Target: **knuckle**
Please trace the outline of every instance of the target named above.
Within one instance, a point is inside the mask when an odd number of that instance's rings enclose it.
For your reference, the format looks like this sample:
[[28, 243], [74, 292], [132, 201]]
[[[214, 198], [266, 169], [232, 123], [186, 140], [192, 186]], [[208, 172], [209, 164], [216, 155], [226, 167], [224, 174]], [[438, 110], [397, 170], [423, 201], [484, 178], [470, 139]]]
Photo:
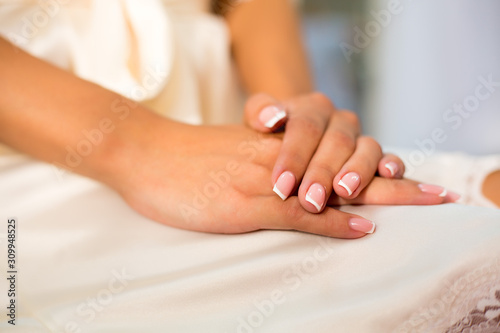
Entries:
[[355, 112], [348, 110], [342, 110], [341, 113], [342, 115], [345, 119], [348, 122], [357, 129], [360, 129], [361, 125], [359, 117]]
[[291, 228], [297, 230], [301, 229], [301, 226], [305, 217], [308, 212], [304, 209], [298, 200], [293, 203], [294, 204], [288, 205], [285, 209], [285, 214], [287, 222]]
[[310, 94], [309, 97], [313, 101], [319, 105], [326, 107], [334, 108], [333, 102], [331, 101], [329, 97], [328, 97], [324, 94], [320, 92], [314, 92]]
[[309, 160], [308, 158], [291, 147], [285, 147], [283, 150], [283, 154], [285, 158], [284, 164], [289, 165], [294, 169], [301, 168], [303, 168], [309, 164]]
[[335, 142], [335, 144], [348, 149], [354, 151], [356, 144], [354, 138], [350, 135], [343, 131], [338, 130], [334, 131], [329, 135], [331, 140]]
[[330, 232], [334, 231], [339, 228], [338, 227], [339, 222], [337, 217], [329, 217], [331, 218], [327, 218], [323, 219], [322, 224], [323, 222], [323, 229]]
[[310, 171], [313, 176], [313, 178], [320, 178], [327, 177], [331, 179], [333, 179], [335, 175], [335, 171], [332, 169], [332, 165], [326, 161], [321, 160], [323, 161], [317, 161], [311, 164], [308, 168], [308, 173], [310, 169]]
[[382, 148], [378, 142], [372, 137], [368, 136], [364, 136], [359, 139], [362, 140], [364, 144], [368, 145], [370, 147], [370, 151], [375, 151], [381, 155], [382, 153]]
[[405, 182], [393, 181], [388, 181], [386, 187], [387, 185], [387, 191], [392, 195], [396, 195], [401, 199], [405, 201], [410, 195], [409, 191], [408, 190], [408, 184], [404, 183]]
[[325, 126], [322, 126], [320, 120], [314, 117], [307, 115], [297, 115], [289, 120], [290, 127], [300, 127], [301, 134], [307, 137], [317, 138], [322, 136], [324, 131]]

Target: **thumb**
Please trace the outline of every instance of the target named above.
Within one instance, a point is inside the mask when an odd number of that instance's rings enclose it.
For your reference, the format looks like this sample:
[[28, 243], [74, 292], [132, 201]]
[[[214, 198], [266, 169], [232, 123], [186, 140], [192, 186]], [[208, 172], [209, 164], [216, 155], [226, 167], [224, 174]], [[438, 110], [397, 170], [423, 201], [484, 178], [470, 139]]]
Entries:
[[283, 126], [287, 118], [287, 113], [283, 105], [276, 99], [264, 93], [260, 93], [252, 96], [246, 101], [244, 112], [244, 119], [246, 124], [252, 128], [260, 132], [267, 133], [275, 131]]

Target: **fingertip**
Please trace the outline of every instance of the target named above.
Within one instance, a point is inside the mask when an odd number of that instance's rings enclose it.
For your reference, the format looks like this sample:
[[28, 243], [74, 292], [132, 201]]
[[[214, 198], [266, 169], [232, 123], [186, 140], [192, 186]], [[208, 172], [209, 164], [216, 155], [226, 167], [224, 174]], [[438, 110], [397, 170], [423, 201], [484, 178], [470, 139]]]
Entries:
[[384, 164], [384, 168], [389, 171], [390, 175], [392, 178], [395, 177], [399, 170], [399, 168], [397, 164], [395, 162], [391, 161]]
[[361, 176], [356, 172], [348, 172], [339, 179], [338, 181], [334, 180], [334, 184], [333, 184], [336, 194], [346, 199], [350, 198], [351, 199], [356, 197], [359, 191], [357, 191], [361, 183]]
[[289, 197], [293, 190], [295, 186], [296, 180], [295, 176], [289, 171], [284, 171], [278, 178], [274, 185], [273, 190], [283, 201], [287, 199]]
[[[265, 133], [271, 132], [273, 128], [279, 128], [283, 122], [283, 115], [281, 114], [273, 121], [271, 123], [271, 119], [276, 116], [280, 109], [285, 110], [276, 99], [271, 96], [264, 93], [258, 93], [248, 98], [245, 104], [244, 113], [245, 122], [252, 128], [258, 131]], [[265, 126], [274, 123], [272, 128]], [[261, 115], [265, 109], [266, 110], [262, 116]], [[261, 118], [266, 120], [262, 122]]]
[[279, 214], [279, 221], [273, 225], [273, 229], [290, 229], [329, 237], [345, 239], [355, 239], [363, 237], [372, 233], [376, 230], [374, 223], [356, 215], [340, 211], [331, 207], [325, 207], [322, 213], [318, 214], [312, 214], [304, 209], [299, 202], [298, 197], [294, 197], [288, 200], [275, 211], [272, 215]]
[[369, 234], [373, 234], [375, 232], [376, 228], [376, 224], [373, 222], [369, 220], [359, 217], [354, 217], [349, 219], [348, 224], [351, 229], [355, 231], [357, 231], [363, 233], [363, 235]]
[[319, 213], [323, 210], [326, 198], [326, 188], [322, 185], [318, 183], [313, 183], [308, 189], [306, 193], [304, 198], [305, 202], [303, 206], [307, 210], [312, 213]]
[[268, 105], [261, 110], [258, 117], [259, 121], [262, 126], [270, 131], [274, 129], [280, 128], [286, 120], [287, 114], [284, 108], [274, 105]]
[[391, 155], [387, 155], [379, 161], [378, 170], [379, 175], [383, 177], [383, 178], [402, 179], [404, 174], [405, 169], [404, 164], [397, 156]]
[[447, 191], [447, 193], [444, 198], [445, 203], [454, 203], [458, 202], [461, 198], [461, 195], [452, 191]]

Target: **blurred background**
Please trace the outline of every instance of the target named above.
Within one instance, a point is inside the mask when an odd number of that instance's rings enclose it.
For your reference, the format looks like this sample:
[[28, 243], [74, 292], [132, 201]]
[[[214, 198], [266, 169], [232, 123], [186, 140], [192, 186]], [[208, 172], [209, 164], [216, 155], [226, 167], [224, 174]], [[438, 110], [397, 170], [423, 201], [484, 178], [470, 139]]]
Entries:
[[328, 95], [338, 107], [354, 110], [360, 115], [365, 132], [373, 136], [384, 145], [416, 150], [428, 155], [436, 151], [460, 151], [472, 154], [500, 154], [500, 1], [496, 0], [400, 0], [352, 0], [348, 1], [330, 0], [304, 0], [301, 5], [304, 35], [313, 67], [318, 90]]

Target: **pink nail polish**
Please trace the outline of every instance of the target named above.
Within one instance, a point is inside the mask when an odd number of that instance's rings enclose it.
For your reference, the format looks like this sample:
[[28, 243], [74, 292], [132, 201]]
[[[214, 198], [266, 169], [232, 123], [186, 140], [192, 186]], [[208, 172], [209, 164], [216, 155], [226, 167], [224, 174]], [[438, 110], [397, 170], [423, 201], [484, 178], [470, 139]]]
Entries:
[[374, 232], [376, 225], [372, 222], [368, 220], [361, 218], [351, 218], [348, 222], [349, 227], [354, 230], [356, 231], [360, 231], [368, 234], [372, 234]]
[[450, 191], [448, 191], [446, 196], [445, 198], [447, 202], [454, 202], [458, 201], [461, 197], [462, 196], [454, 192]]
[[389, 162], [384, 165], [384, 167], [390, 172], [392, 177], [394, 177], [397, 173], [399, 171], [399, 167], [398, 167], [397, 163], [393, 162]]
[[310, 186], [305, 199], [310, 203], [314, 205], [318, 212], [321, 211], [325, 201], [326, 192], [325, 187], [317, 183], [315, 183]]
[[435, 185], [423, 184], [419, 184], [418, 186], [422, 192], [426, 193], [433, 194], [437, 195], [441, 197], [445, 197], [447, 194], [448, 193], [446, 189], [440, 186]]
[[341, 186], [348, 192], [348, 196], [351, 196], [354, 191], [359, 187], [360, 183], [360, 175], [355, 172], [350, 172], [346, 174], [345, 174], [337, 184]]
[[281, 120], [286, 117], [286, 112], [282, 109], [281, 109], [276, 106], [268, 106], [261, 110], [261, 111], [259, 115], [259, 119], [262, 124], [264, 124], [264, 126], [268, 128], [272, 128]]
[[289, 195], [290, 195], [292, 191], [295, 186], [295, 177], [291, 172], [287, 171], [284, 171], [279, 177], [274, 186], [273, 190], [275, 193], [279, 195], [282, 200], [286, 200]]

